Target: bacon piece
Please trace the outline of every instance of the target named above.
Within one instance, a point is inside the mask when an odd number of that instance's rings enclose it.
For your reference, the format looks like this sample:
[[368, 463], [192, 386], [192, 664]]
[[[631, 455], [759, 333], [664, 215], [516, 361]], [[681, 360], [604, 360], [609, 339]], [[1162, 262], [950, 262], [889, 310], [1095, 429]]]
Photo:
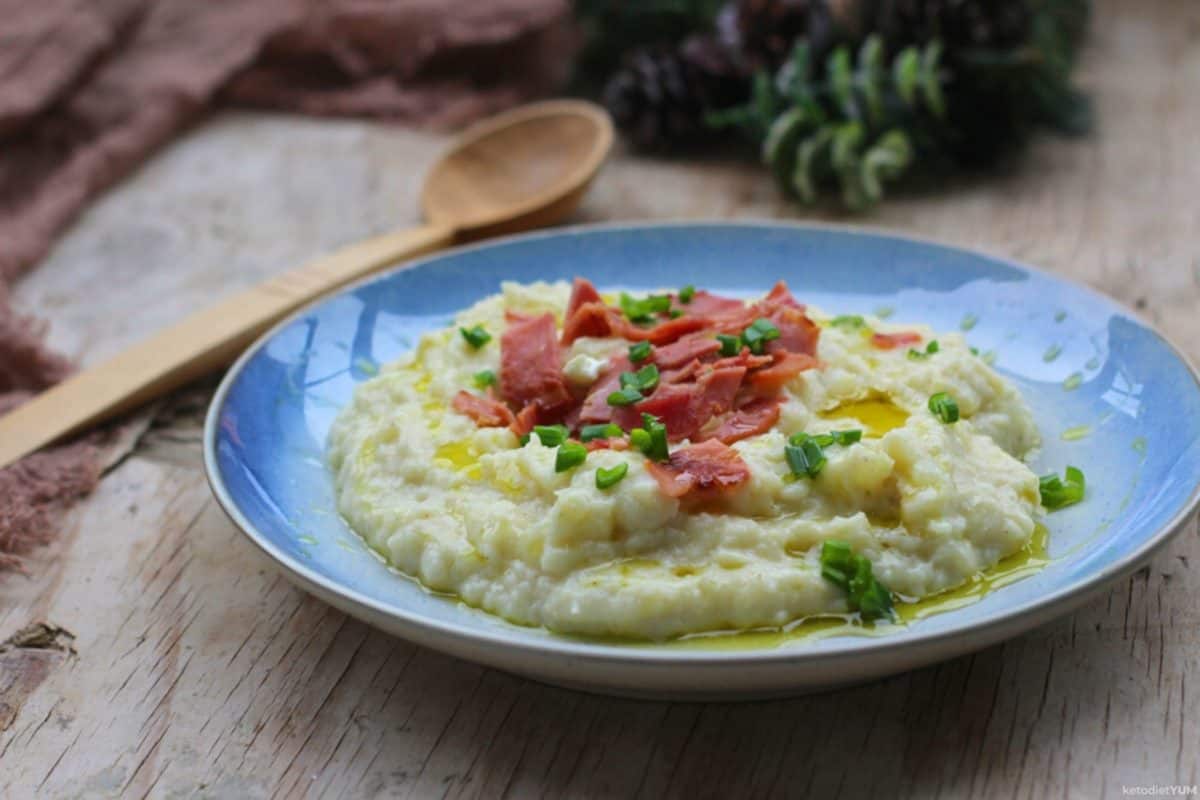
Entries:
[[563, 373], [554, 317], [549, 312], [538, 317], [524, 317], [510, 323], [501, 338], [500, 385], [504, 399], [512, 406], [523, 408], [531, 403], [535, 403], [544, 411], [562, 410], [572, 399]]
[[710, 365], [715, 369], [737, 366], [746, 368], [748, 370], [754, 370], [774, 363], [775, 357], [771, 355], [753, 355], [748, 348], [743, 347], [738, 355], [717, 360]]
[[657, 346], [670, 344], [684, 335], [708, 328], [712, 325], [707, 318], [686, 315], [672, 319], [668, 319], [650, 328], [641, 328], [621, 318], [619, 327], [616, 332], [623, 338], [633, 341], [648, 341]]
[[711, 333], [703, 332], [697, 332], [683, 337], [672, 343], [655, 349], [651, 356], [651, 360], [662, 370], [673, 369], [680, 367], [694, 360], [703, 359], [716, 353], [720, 350], [721, 344]]
[[750, 471], [737, 452], [715, 438], [700, 443], [676, 450], [666, 463], [646, 461], [646, 468], [659, 484], [661, 491], [668, 496], [678, 498], [693, 496], [699, 498], [717, 497], [735, 488], [750, 478]]
[[503, 427], [513, 424], [514, 417], [511, 411], [503, 404], [492, 398], [473, 394], [466, 391], [459, 391], [452, 400], [452, 407], [457, 411], [471, 418], [480, 427]]
[[531, 432], [534, 426], [537, 422], [538, 412], [538, 407], [536, 403], [530, 403], [515, 415], [514, 421], [509, 426], [510, 430], [519, 437], [523, 436]]
[[624, 408], [614, 413], [614, 419], [626, 429], [641, 426], [641, 413], [649, 413], [659, 418], [665, 426], [670, 441], [678, 441], [689, 438], [704, 426], [709, 420], [730, 410], [746, 372], [745, 367], [727, 367], [716, 369], [703, 365], [695, 383], [661, 383], [651, 396], [629, 408]]
[[594, 285], [588, 280], [581, 277], [576, 277], [573, 282], [572, 292], [565, 312], [564, 319], [569, 319], [582, 305], [597, 303], [603, 304], [602, 297]]
[[917, 344], [921, 342], [923, 337], [918, 333], [914, 331], [904, 331], [895, 333], [884, 333], [876, 332], [872, 335], [871, 340], [872, 345], [880, 349], [888, 350], [907, 345]]
[[779, 280], [764, 299], [764, 303], [771, 306], [783, 306], [803, 311], [805, 306], [796, 301], [786, 283], [782, 280]]
[[816, 356], [820, 329], [802, 310], [791, 307], [783, 307], [772, 314], [770, 319], [780, 331], [780, 337], [767, 344], [767, 351], [773, 353], [784, 351]]
[[611, 393], [620, 389], [620, 373], [632, 371], [632, 365], [627, 355], [618, 353], [610, 359], [609, 366], [597, 377], [583, 403], [580, 414], [580, 422], [586, 424], [609, 422], [613, 417], [613, 407], [607, 404], [607, 398]]
[[618, 313], [601, 302], [589, 302], [580, 306], [565, 318], [561, 341], [564, 346], [569, 345], [577, 339], [583, 337], [603, 338], [615, 335], [620, 327]]
[[649, 413], [658, 418], [666, 427], [669, 441], [678, 441], [686, 437], [702, 423], [696, 419], [698, 410], [697, 403], [699, 392], [696, 384], [661, 384], [651, 396], [631, 407], [624, 407], [615, 413], [614, 418], [623, 428], [628, 429], [642, 426], [641, 413]]
[[774, 426], [780, 415], [780, 402], [778, 398], [764, 398], [749, 403], [733, 412], [712, 431], [704, 435], [703, 439], [715, 439], [727, 444], [764, 433]]
[[779, 390], [789, 381], [802, 371], [819, 366], [819, 361], [813, 356], [803, 353], [778, 352], [775, 356], [775, 363], [771, 366], [750, 373], [747, 382], [757, 395], [771, 394]]
[[589, 452], [597, 450], [608, 449], [616, 451], [622, 451], [630, 449], [629, 441], [625, 438], [618, 437], [607, 439], [594, 439], [588, 442], [584, 443]]
[[691, 301], [686, 304], [680, 303], [677, 298], [673, 298], [673, 307], [677, 308], [687, 315], [698, 316], [710, 316], [724, 314], [742, 309], [746, 306], [742, 300], [715, 295], [704, 290], [699, 290], [694, 293]]

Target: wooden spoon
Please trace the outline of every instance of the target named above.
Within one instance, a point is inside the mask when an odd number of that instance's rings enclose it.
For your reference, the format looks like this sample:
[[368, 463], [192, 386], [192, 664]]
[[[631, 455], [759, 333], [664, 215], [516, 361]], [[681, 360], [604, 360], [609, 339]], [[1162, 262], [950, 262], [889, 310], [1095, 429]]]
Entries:
[[612, 122], [601, 108], [582, 101], [550, 101], [524, 106], [483, 121], [465, 131], [433, 167], [426, 178], [421, 201], [427, 223], [411, 229], [388, 233], [340, 250], [202, 310], [107, 361], [77, 373], [0, 418], [0, 469], [56, 440], [136, 408], [228, 363], [275, 322], [317, 297], [400, 260], [467, 240], [554, 224], [573, 211], [607, 155], [613, 140]]

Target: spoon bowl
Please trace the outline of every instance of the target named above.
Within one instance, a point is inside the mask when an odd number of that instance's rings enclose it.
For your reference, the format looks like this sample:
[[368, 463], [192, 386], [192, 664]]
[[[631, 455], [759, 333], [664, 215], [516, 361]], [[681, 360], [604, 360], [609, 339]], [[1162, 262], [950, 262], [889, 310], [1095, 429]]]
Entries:
[[428, 172], [422, 196], [423, 214], [432, 223], [455, 229], [461, 239], [475, 239], [497, 234], [512, 233], [559, 222], [574, 211], [611, 147], [615, 135], [608, 114], [589, 102], [562, 100], [531, 104], [497, 115], [468, 128]]

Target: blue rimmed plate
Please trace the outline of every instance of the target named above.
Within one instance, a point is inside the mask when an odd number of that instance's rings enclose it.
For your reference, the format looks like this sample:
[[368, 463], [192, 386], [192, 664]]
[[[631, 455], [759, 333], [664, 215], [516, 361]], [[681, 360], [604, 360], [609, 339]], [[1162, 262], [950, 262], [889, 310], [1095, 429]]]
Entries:
[[[818, 689], [878, 677], [984, 647], [1060, 615], [1138, 565], [1182, 527], [1200, 500], [1200, 385], [1194, 368], [1163, 338], [1114, 302], [1090, 290], [1011, 262], [928, 242], [856, 230], [777, 224], [682, 224], [584, 227], [513, 238], [447, 252], [349, 288], [292, 316], [249, 349], [225, 377], [211, 405], [205, 433], [205, 461], [214, 494], [235, 523], [299, 585], [339, 608], [393, 634], [454, 655], [556, 684], [612, 693], [696, 699], [754, 697]], [[584, 274], [603, 288], [652, 288], [690, 283], [721, 293], [757, 295], [783, 277], [799, 298], [834, 313], [890, 313], [893, 321], [927, 322], [938, 330], [965, 330], [968, 339], [1023, 391], [1046, 441], [1033, 467], [1041, 474], [1073, 463], [1086, 469], [1088, 501], [1048, 516], [1050, 565], [965, 607], [921, 619], [884, 636], [800, 638], [772, 647], [722, 648], [617, 645], [568, 639], [510, 624], [431, 594], [388, 569], [368, 551], [338, 516], [323, 450], [329, 425], [359, 383], [413, 346], [422, 332], [446, 325], [456, 311], [497, 290], [501, 281], [567, 280]]]

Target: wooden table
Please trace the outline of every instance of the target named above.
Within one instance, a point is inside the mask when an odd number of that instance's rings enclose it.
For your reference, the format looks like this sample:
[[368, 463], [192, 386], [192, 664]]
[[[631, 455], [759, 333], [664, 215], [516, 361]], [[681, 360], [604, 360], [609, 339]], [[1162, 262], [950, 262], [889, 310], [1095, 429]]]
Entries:
[[[757, 704], [697, 705], [622, 701], [551, 688], [464, 663], [383, 635], [291, 587], [222, 516], [205, 485], [200, 462], [199, 418], [210, 387], [183, 394], [161, 410], [154, 426], [71, 517], [63, 538], [30, 561], [31, 577], [0, 578], [0, 639], [38, 620], [70, 630], [75, 652], [9, 646], [0, 656], [0, 796], [430, 796], [928, 797], [937, 796], [1121, 797], [1123, 785], [1200, 784], [1200, 536], [1194, 523], [1144, 569], [1073, 615], [1021, 638], [948, 663], [837, 693]], [[18, 291], [19, 300], [54, 315], [53, 343], [86, 361], [103, 357], [195, 307], [328, 248], [415, 218], [417, 183], [443, 139], [366, 123], [233, 114], [219, 116], [162, 154], [94, 208]], [[1099, 102], [1101, 131], [1088, 142], [1042, 140], [1016, 170], [895, 201], [863, 220], [1044, 265], [1134, 305], [1200, 361], [1200, 3], [1102, 3], [1083, 74]], [[581, 215], [584, 220], [796, 216], [757, 167], [733, 163], [669, 163], [619, 155], [602, 175]]]

